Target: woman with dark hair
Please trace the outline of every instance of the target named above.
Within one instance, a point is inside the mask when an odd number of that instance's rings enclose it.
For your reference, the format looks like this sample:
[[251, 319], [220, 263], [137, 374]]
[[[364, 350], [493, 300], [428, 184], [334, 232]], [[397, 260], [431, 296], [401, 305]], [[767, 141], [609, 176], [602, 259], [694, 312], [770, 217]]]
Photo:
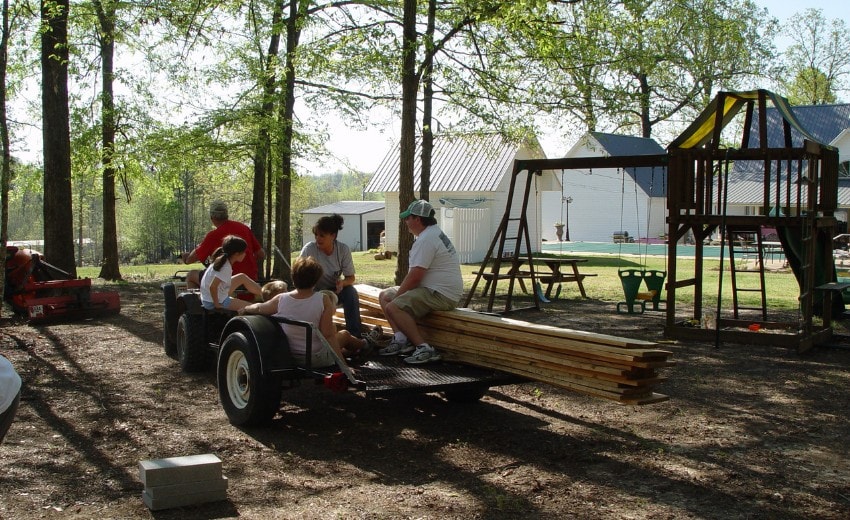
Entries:
[[205, 271], [200, 284], [200, 296], [203, 307], [209, 310], [222, 308], [237, 311], [250, 303], [230, 296], [242, 285], [255, 296], [261, 296], [262, 292], [261, 287], [253, 280], [244, 273], [233, 274], [233, 264], [245, 259], [247, 247], [247, 242], [239, 236], [229, 235], [223, 239], [222, 244], [213, 254], [214, 259], [212, 265]]
[[361, 338], [361, 326], [359, 304], [359, 296], [353, 285], [355, 281], [355, 270], [350, 249], [346, 244], [337, 240], [338, 233], [343, 228], [344, 218], [338, 214], [332, 214], [318, 219], [312, 230], [315, 240], [308, 243], [302, 248], [299, 257], [304, 258], [309, 257], [314, 259], [321, 265], [324, 274], [316, 286], [316, 290], [328, 290], [334, 292], [343, 308], [346, 324], [346, 330], [356, 338]]

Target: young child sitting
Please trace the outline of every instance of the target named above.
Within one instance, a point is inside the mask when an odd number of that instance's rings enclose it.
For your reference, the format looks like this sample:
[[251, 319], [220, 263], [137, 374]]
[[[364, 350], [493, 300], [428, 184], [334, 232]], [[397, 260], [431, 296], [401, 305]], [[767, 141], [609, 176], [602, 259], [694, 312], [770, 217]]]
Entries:
[[263, 285], [261, 290], [262, 296], [263, 301], [268, 301], [273, 297], [279, 294], [286, 292], [288, 288], [286, 282], [279, 280], [273, 280]]
[[233, 274], [232, 264], [240, 261], [246, 257], [247, 244], [243, 238], [233, 235], [228, 235], [223, 239], [221, 247], [216, 250], [213, 263], [204, 273], [200, 286], [200, 297], [203, 307], [208, 310], [219, 309], [227, 309], [237, 311], [249, 303], [231, 296], [241, 285], [256, 296], [261, 296], [261, 289], [259, 285], [244, 273]]

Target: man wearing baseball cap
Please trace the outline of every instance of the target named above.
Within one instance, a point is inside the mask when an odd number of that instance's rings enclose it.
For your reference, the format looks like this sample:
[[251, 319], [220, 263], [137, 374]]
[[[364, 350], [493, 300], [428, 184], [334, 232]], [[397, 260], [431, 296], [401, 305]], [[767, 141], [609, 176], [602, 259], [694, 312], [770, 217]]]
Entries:
[[410, 252], [409, 270], [400, 286], [387, 289], [380, 293], [379, 300], [386, 317], [395, 332], [390, 344], [378, 352], [382, 356], [405, 355], [404, 362], [411, 364], [421, 364], [441, 360], [441, 355], [424, 340], [416, 321], [434, 310], [450, 310], [456, 308], [462, 296], [463, 286], [459, 257], [451, 241], [437, 225], [432, 205], [427, 200], [414, 200], [400, 216], [410, 232], [416, 237]]
[[[258, 280], [258, 262], [265, 258], [265, 254], [261, 245], [249, 227], [242, 223], [230, 220], [227, 205], [222, 201], [216, 200], [211, 203], [209, 213], [214, 229], [207, 233], [201, 243], [192, 251], [181, 255], [185, 265], [205, 260], [221, 246], [224, 238], [229, 235], [235, 235], [245, 240], [248, 246], [244, 260], [233, 264], [233, 274], [244, 273], [253, 280]], [[195, 270], [188, 273], [187, 280], [189, 287], [200, 287], [200, 271]]]

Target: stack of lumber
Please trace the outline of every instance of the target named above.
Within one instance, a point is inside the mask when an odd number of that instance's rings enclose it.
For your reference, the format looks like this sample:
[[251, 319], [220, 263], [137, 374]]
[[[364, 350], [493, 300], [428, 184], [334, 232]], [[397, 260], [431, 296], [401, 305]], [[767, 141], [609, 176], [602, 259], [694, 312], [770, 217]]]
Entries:
[[[667, 396], [655, 392], [655, 387], [666, 379], [658, 374], [658, 369], [675, 365], [670, 359], [671, 352], [659, 349], [656, 343], [639, 340], [536, 324], [463, 309], [433, 313], [419, 321], [421, 331], [428, 342], [439, 349], [445, 359], [498, 370], [585, 394], [614, 400], [623, 404], [648, 404], [666, 400]], [[386, 331], [392, 331], [382, 314], [377, 297], [381, 289], [366, 285], [356, 285], [360, 298], [363, 324], [383, 326]]]

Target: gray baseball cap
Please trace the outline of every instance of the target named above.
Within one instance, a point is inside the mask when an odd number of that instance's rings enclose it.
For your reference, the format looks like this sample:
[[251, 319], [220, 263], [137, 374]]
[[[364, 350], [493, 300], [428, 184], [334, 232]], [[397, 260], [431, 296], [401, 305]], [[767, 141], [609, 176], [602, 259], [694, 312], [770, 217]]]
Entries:
[[218, 220], [226, 220], [229, 218], [227, 205], [223, 201], [219, 200], [216, 200], [211, 203], [209, 212], [210, 214], [210, 218]]

